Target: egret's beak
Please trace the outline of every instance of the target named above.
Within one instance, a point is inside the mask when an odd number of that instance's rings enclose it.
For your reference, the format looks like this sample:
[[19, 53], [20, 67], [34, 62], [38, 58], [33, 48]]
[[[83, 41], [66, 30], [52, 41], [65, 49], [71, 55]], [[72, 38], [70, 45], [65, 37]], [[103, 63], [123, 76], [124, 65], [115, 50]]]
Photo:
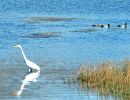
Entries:
[[16, 46], [12, 46], [14, 47], [18, 47], [17, 44]]

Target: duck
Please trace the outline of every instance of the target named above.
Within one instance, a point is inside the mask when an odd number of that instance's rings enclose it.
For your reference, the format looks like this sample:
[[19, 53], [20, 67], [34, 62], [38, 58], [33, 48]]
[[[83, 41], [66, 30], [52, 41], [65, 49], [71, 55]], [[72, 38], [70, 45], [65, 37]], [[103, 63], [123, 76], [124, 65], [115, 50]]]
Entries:
[[109, 24], [103, 25], [103, 24], [99, 27], [104, 28], [110, 28], [111, 25]]
[[106, 25], [102, 24], [98, 24], [94, 25], [90, 25], [94, 27], [106, 28], [110, 28], [111, 25], [109, 24]]
[[127, 23], [123, 24], [125, 25], [117, 25], [117, 27], [124, 28], [126, 29], [127, 27]]
[[97, 27], [98, 27], [102, 24], [94, 24], [96, 25], [92, 25], [90, 26]]

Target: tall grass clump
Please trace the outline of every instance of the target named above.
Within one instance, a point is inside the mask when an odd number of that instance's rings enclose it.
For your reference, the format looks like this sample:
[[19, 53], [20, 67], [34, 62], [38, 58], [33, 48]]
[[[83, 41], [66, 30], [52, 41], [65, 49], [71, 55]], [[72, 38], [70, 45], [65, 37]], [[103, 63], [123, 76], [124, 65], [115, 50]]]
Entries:
[[130, 97], [130, 61], [126, 60], [121, 64], [105, 63], [100, 64], [95, 66], [90, 67], [86, 65], [85, 65], [79, 69], [78, 73], [78, 77], [77, 78], [78, 82], [88, 88], [90, 88], [98, 91], [102, 94], [108, 95], [111, 94], [115, 96], [119, 96]]

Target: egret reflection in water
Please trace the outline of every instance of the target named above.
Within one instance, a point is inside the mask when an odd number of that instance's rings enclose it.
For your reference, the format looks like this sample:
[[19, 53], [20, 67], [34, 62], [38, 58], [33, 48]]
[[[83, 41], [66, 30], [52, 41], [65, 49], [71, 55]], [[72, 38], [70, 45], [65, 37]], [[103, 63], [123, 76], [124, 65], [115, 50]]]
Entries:
[[38, 80], [37, 79], [40, 75], [40, 71], [35, 71], [37, 72], [28, 73], [22, 81], [22, 83], [20, 87], [20, 88], [16, 94], [18, 96], [22, 95], [24, 89], [27, 89], [25, 87], [29, 85], [33, 82], [37, 82]]

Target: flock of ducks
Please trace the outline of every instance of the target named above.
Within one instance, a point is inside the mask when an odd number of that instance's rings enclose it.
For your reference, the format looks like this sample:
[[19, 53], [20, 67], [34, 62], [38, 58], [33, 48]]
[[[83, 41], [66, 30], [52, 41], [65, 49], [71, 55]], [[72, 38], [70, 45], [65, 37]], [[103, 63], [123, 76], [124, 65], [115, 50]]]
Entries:
[[[105, 28], [110, 28], [112, 26], [109, 24], [96, 24], [94, 25], [90, 25], [94, 27]], [[128, 26], [126, 22], [125, 24], [121, 24], [116, 26], [120, 28], [125, 28], [125, 30]]]

